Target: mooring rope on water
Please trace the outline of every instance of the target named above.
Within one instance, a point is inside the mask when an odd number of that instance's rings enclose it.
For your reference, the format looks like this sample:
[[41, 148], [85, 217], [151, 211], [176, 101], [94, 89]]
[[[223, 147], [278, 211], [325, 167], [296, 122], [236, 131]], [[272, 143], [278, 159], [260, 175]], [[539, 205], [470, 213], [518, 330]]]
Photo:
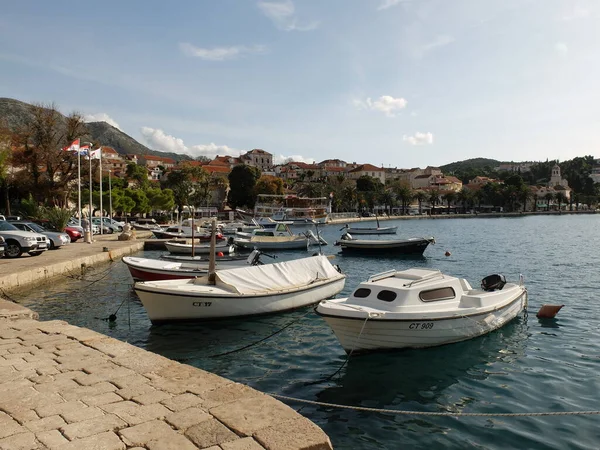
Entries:
[[513, 413], [474, 413], [452, 412], [438, 412], [420, 411], [398, 410], [345, 405], [322, 402], [296, 398], [273, 393], [266, 393], [276, 399], [302, 403], [310, 405], [320, 406], [332, 408], [352, 410], [368, 412], [401, 415], [433, 416], [446, 417], [529, 417], [552, 416], [566, 416], [589, 415], [600, 415], [600, 411], [572, 411], [550, 412], [535, 412]]
[[210, 358], [215, 358], [224, 356], [242, 351], [248, 348], [252, 347], [261, 343], [282, 332], [305, 317], [312, 312], [312, 310], [297, 318], [292, 321], [283, 327], [267, 336], [259, 340], [247, 345], [237, 349], [222, 353], [208, 356]]

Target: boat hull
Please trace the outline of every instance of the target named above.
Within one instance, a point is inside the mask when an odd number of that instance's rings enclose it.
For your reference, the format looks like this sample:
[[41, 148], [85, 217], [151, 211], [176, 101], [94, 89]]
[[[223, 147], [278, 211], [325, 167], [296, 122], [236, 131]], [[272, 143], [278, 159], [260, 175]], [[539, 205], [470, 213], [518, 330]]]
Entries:
[[212, 320], [235, 317], [271, 314], [315, 304], [324, 299], [333, 297], [343, 289], [345, 282], [345, 278], [340, 278], [293, 291], [272, 295], [244, 296], [237, 295], [227, 296], [212, 296], [208, 294], [189, 294], [162, 292], [136, 285], [135, 289], [153, 324], [176, 321]]
[[365, 352], [409, 348], [420, 348], [438, 346], [463, 341], [489, 333], [501, 327], [515, 318], [526, 307], [526, 292], [522, 289], [518, 295], [503, 306], [489, 312], [443, 318], [429, 319], [422, 316], [411, 319], [393, 320], [373, 315], [367, 319], [355, 317], [351, 318], [324, 314], [316, 310], [317, 314], [321, 315], [331, 328], [342, 346], [347, 353]]
[[398, 254], [422, 254], [431, 242], [431, 239], [417, 239], [413, 240], [390, 241], [348, 240], [343, 240], [339, 241], [339, 245], [344, 253], [375, 253]]
[[396, 234], [397, 230], [397, 227], [381, 227], [379, 228], [349, 228], [345, 231], [350, 234], [365, 235], [375, 235], [392, 234]]
[[287, 241], [276, 241], [272, 242], [264, 241], [254, 241], [250, 239], [239, 238], [234, 240], [235, 245], [243, 248], [250, 249], [269, 250], [273, 250], [308, 249], [309, 241], [308, 239], [299, 239]]
[[[168, 251], [173, 254], [190, 255], [192, 254], [192, 244], [185, 244], [170, 242], [165, 242], [165, 245]], [[210, 254], [210, 245], [201, 244], [203, 245], [194, 245], [194, 254]], [[226, 254], [233, 253], [234, 249], [233, 245], [216, 245], [215, 248], [216, 253], [220, 252]]]

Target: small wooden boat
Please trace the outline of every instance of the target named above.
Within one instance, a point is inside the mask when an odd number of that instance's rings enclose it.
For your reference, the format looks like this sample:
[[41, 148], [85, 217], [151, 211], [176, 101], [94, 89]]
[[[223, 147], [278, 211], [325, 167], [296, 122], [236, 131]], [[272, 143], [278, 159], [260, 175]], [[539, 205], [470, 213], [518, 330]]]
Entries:
[[341, 247], [342, 252], [367, 253], [373, 253], [400, 254], [422, 254], [430, 243], [435, 243], [434, 237], [416, 237], [405, 239], [391, 239], [379, 240], [355, 239], [346, 232], [335, 244]]
[[346, 277], [335, 268], [324, 255], [271, 264], [216, 271], [212, 276], [205, 276], [188, 280], [170, 280], [135, 283], [134, 288], [146, 310], [152, 323], [182, 320], [202, 320], [257, 315], [280, 312], [309, 305], [334, 296], [343, 289]]
[[350, 226], [346, 224], [341, 230], [345, 229], [347, 233], [364, 235], [367, 234], [377, 235], [390, 234], [396, 234], [398, 226], [381, 227], [379, 221], [378, 217], [375, 217], [377, 225], [376, 227], [356, 227]]
[[[192, 253], [197, 254], [210, 254], [210, 244], [193, 244], [189, 243], [166, 241], [165, 245], [168, 251], [173, 254], [178, 254], [191, 255]], [[217, 253], [229, 254], [234, 252], [235, 248], [232, 244], [226, 243], [216, 245], [214, 251]]]
[[486, 334], [504, 325], [516, 317], [526, 307], [527, 295], [521, 276], [520, 284], [507, 283], [502, 275], [490, 275], [482, 280], [480, 289], [473, 289], [466, 280], [446, 275], [437, 270], [414, 268], [402, 271], [392, 270], [375, 275], [359, 285], [348, 298], [322, 301], [316, 308], [316, 313], [323, 317], [335, 334], [344, 349], [347, 353], [380, 350], [429, 347], [462, 341]]
[[[161, 230], [153, 229], [151, 231], [157, 239], [189, 238], [193, 238], [202, 241], [209, 241], [211, 237], [210, 232], [205, 229], [197, 227], [193, 228], [189, 226], [175, 225], [177, 226], [171, 226]], [[223, 240], [224, 236], [219, 232], [216, 236], [216, 240]]]

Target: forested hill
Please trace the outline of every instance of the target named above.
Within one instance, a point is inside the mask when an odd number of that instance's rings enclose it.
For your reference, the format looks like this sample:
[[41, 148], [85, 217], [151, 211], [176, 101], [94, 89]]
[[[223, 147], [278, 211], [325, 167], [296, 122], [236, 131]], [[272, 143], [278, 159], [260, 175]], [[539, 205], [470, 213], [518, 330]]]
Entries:
[[500, 165], [505, 163], [504, 162], [492, 159], [484, 158], [474, 158], [455, 162], [441, 166], [440, 167], [443, 173], [448, 174], [446, 173], [464, 172], [475, 169], [476, 170], [482, 170], [487, 167], [492, 170]]
[[[168, 153], [150, 149], [137, 141], [125, 133], [105, 122], [92, 122], [85, 124], [88, 134], [84, 138], [89, 141], [114, 148], [120, 154], [154, 155], [155, 156], [168, 157], [178, 160], [192, 159], [187, 156], [174, 153]], [[9, 130], [15, 132], [27, 125], [26, 124], [32, 120], [35, 106], [21, 101], [9, 98], [0, 98], [0, 125], [6, 126]], [[66, 122], [66, 117], [58, 111], [58, 125], [64, 127]]]

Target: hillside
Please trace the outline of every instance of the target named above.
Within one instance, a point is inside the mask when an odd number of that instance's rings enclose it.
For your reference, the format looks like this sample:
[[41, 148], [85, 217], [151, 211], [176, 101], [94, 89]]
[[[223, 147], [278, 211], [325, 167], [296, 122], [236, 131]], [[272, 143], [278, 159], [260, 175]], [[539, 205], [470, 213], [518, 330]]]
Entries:
[[[89, 134], [85, 138], [95, 143], [112, 147], [120, 154], [138, 154], [159, 156], [172, 158], [176, 160], [186, 160], [191, 159], [188, 156], [169, 152], [162, 152], [150, 149], [116, 128], [104, 122], [93, 122], [85, 124]], [[0, 121], [4, 122], [10, 130], [14, 131], [23, 126], [31, 119], [33, 106], [30, 104], [9, 98], [0, 98]], [[58, 121], [64, 123], [65, 116], [61, 114]]]
[[467, 160], [454, 162], [439, 167], [443, 173], [463, 172], [470, 169], [483, 169], [487, 166], [493, 169], [494, 168], [505, 162], [492, 159], [484, 158], [473, 158]]

